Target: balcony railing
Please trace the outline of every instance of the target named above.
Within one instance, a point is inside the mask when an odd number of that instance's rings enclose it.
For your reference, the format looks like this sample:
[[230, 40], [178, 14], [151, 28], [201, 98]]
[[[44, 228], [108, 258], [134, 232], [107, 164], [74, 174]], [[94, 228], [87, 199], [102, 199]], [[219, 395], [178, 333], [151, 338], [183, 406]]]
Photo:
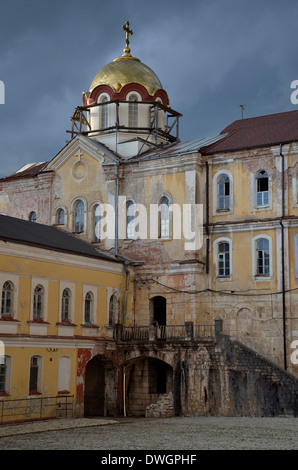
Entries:
[[115, 325], [114, 338], [119, 341], [127, 342], [134, 341], [132, 342], [173, 341], [199, 341], [203, 339], [215, 337], [215, 325], [195, 325], [191, 322], [187, 322], [183, 325], [161, 325], [157, 327], [155, 326], [137, 326], [127, 327], [120, 324]]

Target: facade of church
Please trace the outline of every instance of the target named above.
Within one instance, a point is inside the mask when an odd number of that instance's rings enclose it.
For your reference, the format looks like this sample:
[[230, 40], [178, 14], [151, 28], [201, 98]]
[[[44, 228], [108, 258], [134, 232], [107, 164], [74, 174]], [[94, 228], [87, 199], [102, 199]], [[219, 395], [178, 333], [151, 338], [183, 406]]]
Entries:
[[[186, 375], [187, 354], [184, 349], [185, 338], [209, 340], [215, 337], [214, 324], [220, 317], [223, 333], [297, 377], [298, 367], [293, 358], [293, 346], [298, 337], [298, 111], [235, 121], [217, 136], [184, 142], [179, 139], [180, 113], [170, 108], [168, 96], [156, 74], [132, 54], [129, 47], [130, 28], [125, 24], [126, 44], [123, 55], [103, 67], [95, 76], [88, 91], [83, 93], [83, 103], [75, 109], [72, 120], [71, 139], [51, 161], [27, 165], [12, 175], [0, 180], [0, 212], [8, 216], [55, 227], [66, 232], [112, 258], [111, 265], [120, 263], [111, 278], [101, 279], [96, 289], [104, 285], [105, 293], [99, 300], [100, 328], [88, 329], [91, 344], [87, 352], [76, 345], [83, 370], [83, 385], [89, 366], [89, 375], [97, 376], [96, 368], [102, 367], [111, 385], [105, 397], [113, 395], [111, 409], [126, 407], [132, 413], [141, 414], [159, 394], [177, 391], [173, 406], [188, 412], [206, 412], [209, 392], [201, 372], [200, 398], [191, 399], [181, 384]], [[143, 335], [149, 341], [153, 319], [159, 323], [154, 338], [159, 350], [139, 349], [136, 345]], [[42, 338], [52, 335], [58, 340], [66, 335], [61, 321], [60, 329], [43, 326]], [[82, 327], [75, 322], [66, 341], [83, 336]], [[118, 302], [110, 319], [108, 304], [118, 288]], [[94, 396], [90, 391], [89, 414], [107, 412], [93, 404]], [[193, 351], [194, 363], [202, 362], [207, 350], [202, 346], [200, 358]], [[57, 310], [61, 308], [63, 290], [59, 289], [56, 300]], [[112, 362], [119, 365], [118, 376], [108, 371]], [[123, 347], [125, 336], [134, 344], [129, 352]], [[57, 258], [56, 281], [66, 286], [66, 279], [59, 279], [59, 262]], [[84, 414], [83, 397], [77, 403], [78, 415]], [[99, 376], [89, 388], [104, 387]], [[183, 360], [178, 368], [175, 356], [183, 350]], [[21, 332], [38, 338], [40, 334], [37, 326], [33, 332]], [[93, 284], [92, 278], [86, 257], [88, 284]], [[107, 337], [106, 326], [114, 327], [114, 334]], [[172, 339], [171, 351], [162, 349]], [[72, 275], [67, 278], [69, 283], [84, 282], [72, 279]], [[107, 340], [113, 353], [107, 356]], [[3, 288], [8, 279], [2, 274]], [[110, 392], [116, 384], [118, 392]], [[196, 375], [193, 370], [193, 390]], [[14, 319], [21, 315], [15, 310]], [[193, 401], [193, 408], [185, 406]]]

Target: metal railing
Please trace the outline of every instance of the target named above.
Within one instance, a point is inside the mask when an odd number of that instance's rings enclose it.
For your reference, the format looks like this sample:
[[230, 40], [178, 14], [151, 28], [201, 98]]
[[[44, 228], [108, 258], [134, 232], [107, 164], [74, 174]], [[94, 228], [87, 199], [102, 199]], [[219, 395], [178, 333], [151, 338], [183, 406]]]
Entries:
[[58, 395], [56, 396], [33, 396], [29, 398], [19, 399], [3, 399], [0, 403], [0, 420], [1, 424], [5, 423], [22, 421], [47, 419], [54, 418], [73, 418], [74, 414], [74, 395]]
[[114, 336], [116, 340], [125, 341], [151, 341], [165, 340], [174, 341], [189, 341], [193, 340], [198, 341], [205, 338], [214, 338], [215, 334], [214, 325], [195, 325], [191, 322], [187, 322], [183, 325], [161, 325], [157, 327], [153, 326], [141, 326], [125, 327], [122, 325], [116, 325]]

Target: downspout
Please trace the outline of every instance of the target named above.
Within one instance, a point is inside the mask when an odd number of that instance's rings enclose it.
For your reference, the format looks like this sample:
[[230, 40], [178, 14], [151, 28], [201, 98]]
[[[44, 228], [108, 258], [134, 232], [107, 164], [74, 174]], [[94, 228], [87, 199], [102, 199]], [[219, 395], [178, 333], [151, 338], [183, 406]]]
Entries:
[[281, 181], [282, 191], [282, 202], [281, 204], [282, 208], [282, 212], [280, 220], [281, 232], [281, 247], [282, 269], [282, 307], [283, 329], [283, 339], [284, 361], [284, 369], [287, 370], [287, 360], [286, 337], [286, 312], [285, 289], [285, 271], [284, 248], [284, 230], [283, 219], [285, 214], [284, 193], [284, 156], [282, 153], [282, 144], [280, 144], [281, 169], [282, 183]]
[[115, 206], [115, 256], [118, 256], [118, 250], [119, 252], [118, 243], [118, 214], [119, 210], [118, 206], [119, 194], [119, 162], [116, 162], [115, 165], [116, 183], [116, 187]]
[[125, 266], [126, 280], [125, 297], [125, 302], [123, 320], [123, 326], [125, 326], [126, 322], [127, 308], [128, 296], [129, 288], [130, 276], [128, 267], [126, 263], [125, 262], [124, 268]]
[[209, 272], [209, 252], [210, 248], [209, 227], [209, 165], [207, 160], [206, 162], [206, 223], [205, 227], [206, 231], [206, 274], [210, 273]]

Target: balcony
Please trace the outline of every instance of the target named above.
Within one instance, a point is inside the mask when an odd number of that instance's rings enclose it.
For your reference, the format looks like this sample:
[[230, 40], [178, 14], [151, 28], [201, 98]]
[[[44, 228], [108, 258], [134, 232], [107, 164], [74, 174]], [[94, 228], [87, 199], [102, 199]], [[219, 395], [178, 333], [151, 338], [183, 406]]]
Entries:
[[121, 324], [115, 325], [114, 332], [114, 338], [116, 341], [134, 343], [147, 342], [166, 341], [170, 342], [199, 341], [215, 338], [215, 333], [216, 325], [194, 325], [193, 322], [186, 322], [182, 325], [161, 325], [157, 327], [152, 325], [150, 326], [136, 326], [128, 327]]

